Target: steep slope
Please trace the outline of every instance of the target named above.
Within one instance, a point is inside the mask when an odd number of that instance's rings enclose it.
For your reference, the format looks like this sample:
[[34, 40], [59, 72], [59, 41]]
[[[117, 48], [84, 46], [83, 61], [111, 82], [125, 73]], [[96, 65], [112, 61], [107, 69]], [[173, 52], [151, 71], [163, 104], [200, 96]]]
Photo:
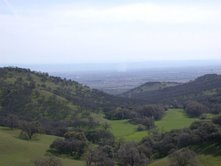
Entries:
[[165, 88], [157, 90], [140, 92], [138, 93], [134, 93], [129, 96], [129, 98], [136, 99], [137, 99], [146, 103], [180, 103], [184, 102], [188, 100], [198, 100], [209, 103], [213, 102], [218, 104], [221, 100], [221, 75], [213, 74], [207, 74], [209, 75], [205, 75], [187, 83], [175, 86]]
[[181, 84], [182, 83], [170, 82], [148, 82], [140, 86], [130, 90], [118, 96], [127, 97], [131, 97], [141, 94], [139, 93], [153, 92], [151, 91], [161, 90], [165, 88], [170, 87], [176, 86]]
[[33, 119], [37, 119], [43, 117], [54, 119], [67, 119], [75, 116], [83, 110], [98, 111], [112, 108], [119, 104], [122, 104], [123, 102], [121, 98], [115, 97], [82, 85], [74, 81], [59, 78], [50, 76], [46, 73], [33, 72], [28, 69], [14, 68], [9, 67], [7, 68], [0, 68], [0, 113], [15, 114], [24, 117]]

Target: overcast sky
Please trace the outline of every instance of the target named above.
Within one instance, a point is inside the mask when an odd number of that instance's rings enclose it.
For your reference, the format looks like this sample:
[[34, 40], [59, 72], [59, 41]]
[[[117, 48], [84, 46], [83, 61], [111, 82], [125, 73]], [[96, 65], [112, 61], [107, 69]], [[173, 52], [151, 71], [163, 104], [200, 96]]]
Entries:
[[151, 0], [147, 1], [131, 0], [111, 0], [111, 2], [105, 2], [102, 0], [46, 0], [0, 0], [0, 64], [59, 64], [86, 63], [121, 62], [119, 63], [160, 60], [221, 60], [221, 4], [220, 0], [184, 0]]

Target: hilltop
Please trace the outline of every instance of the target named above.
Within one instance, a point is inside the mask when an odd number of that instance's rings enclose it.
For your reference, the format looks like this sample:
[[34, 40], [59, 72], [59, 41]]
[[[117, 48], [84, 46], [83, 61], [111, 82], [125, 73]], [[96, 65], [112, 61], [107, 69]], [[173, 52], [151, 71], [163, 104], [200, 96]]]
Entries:
[[88, 111], [97, 112], [113, 108], [119, 104], [121, 104], [124, 102], [121, 98], [106, 94], [100, 91], [93, 89], [74, 81], [51, 76], [46, 73], [35, 72], [28, 69], [7, 67], [5, 68], [0, 68], [0, 112], [7, 114], [15, 114], [20, 117], [28, 119], [38, 119], [44, 117], [51, 119], [61, 120], [68, 119], [75, 117], [80, 113], [84, 111]]
[[129, 98], [133, 97], [142, 93], [150, 92], [158, 90], [161, 90], [165, 88], [170, 87], [176, 86], [181, 84], [182, 83], [172, 82], [148, 82], [144, 84], [143, 84], [138, 87], [132, 89], [122, 94], [120, 94], [120, 96], [125, 97], [129, 97]]
[[[211, 105], [216, 106], [220, 103], [221, 89], [221, 75], [213, 74], [208, 74], [197, 78], [196, 79], [183, 84], [179, 84], [174, 86], [159, 88], [155, 88], [154, 90], [146, 90], [142, 91], [145, 87], [149, 88], [152, 83], [148, 83], [140, 86], [131, 91], [129, 91], [121, 95], [129, 98], [138, 100], [143, 102], [144, 103], [154, 103], [171, 104], [176, 106], [183, 105], [186, 101], [191, 100], [196, 100], [201, 102], [207, 105]], [[159, 84], [158, 82], [158, 86], [164, 83]]]

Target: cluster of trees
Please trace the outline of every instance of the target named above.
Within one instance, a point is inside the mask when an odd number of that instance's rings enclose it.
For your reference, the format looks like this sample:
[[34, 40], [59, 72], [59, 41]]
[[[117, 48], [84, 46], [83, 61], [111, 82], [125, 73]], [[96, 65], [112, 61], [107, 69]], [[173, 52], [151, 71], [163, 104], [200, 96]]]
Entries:
[[192, 124], [190, 128], [175, 130], [165, 133], [160, 133], [156, 132], [150, 137], [143, 139], [140, 143], [126, 142], [128, 143], [116, 141], [110, 145], [101, 145], [94, 149], [89, 151], [86, 158], [87, 166], [105, 165], [109, 166], [113, 166], [116, 164], [124, 166], [142, 166], [146, 165], [151, 162], [151, 160], [164, 157], [169, 155], [171, 166], [196, 166], [198, 163], [196, 155], [193, 151], [187, 148], [193, 145], [197, 145], [201, 146], [204, 142], [209, 143], [216, 144], [217, 146], [221, 146], [221, 126], [216, 124], [218, 122], [219, 124], [220, 117], [212, 119], [215, 123], [211, 121], [198, 121]]
[[185, 105], [184, 109], [187, 114], [192, 117], [199, 117], [204, 113], [208, 113], [209, 111], [209, 109], [204, 105], [196, 101], [188, 101]]
[[190, 128], [178, 130], [175, 130], [170, 132], [157, 134], [152, 137], [141, 140], [143, 141], [139, 144], [151, 153], [147, 154], [149, 155], [147, 156], [151, 158], [152, 156], [157, 157], [162, 157], [166, 156], [172, 152], [177, 150], [183, 148], [193, 145], [201, 145], [206, 142], [215, 144], [214, 143], [220, 146], [221, 144], [221, 127], [215, 124], [210, 121], [197, 121], [192, 124]]
[[111, 146], [105, 145], [106, 146], [101, 146], [93, 150], [92, 150], [88, 152], [86, 160], [87, 166], [99, 166], [97, 165], [103, 166], [101, 165], [110, 166], [115, 166], [116, 164], [124, 166], [146, 166], [148, 162], [148, 160], [144, 154], [140, 151], [135, 143], [131, 142], [129, 143], [115, 144], [115, 146]]
[[167, 106], [179, 107], [183, 107], [188, 100], [198, 101], [203, 104], [210, 108], [210, 111], [218, 113], [219, 111], [220, 113], [221, 103], [221, 91], [220, 87], [221, 83], [221, 75], [213, 74], [208, 74], [186, 83], [175, 86], [165, 88], [161, 89], [157, 89], [152, 91], [139, 91], [140, 88], [141, 90], [143, 85], [135, 89], [138, 89], [137, 93], [132, 93], [130, 94], [130, 98], [135, 100], [142, 104], [146, 103], [159, 104], [159, 103], [169, 105]]
[[65, 139], [58, 139], [53, 142], [50, 146], [51, 150], [51, 152], [58, 154], [67, 154], [71, 156], [75, 159], [79, 159], [85, 151], [85, 149], [87, 145], [87, 141], [85, 136], [83, 132], [77, 131], [71, 131], [73, 132], [69, 132], [65, 133], [64, 138]]
[[165, 108], [160, 105], [143, 105], [145, 106], [133, 107], [118, 107], [112, 110], [110, 110], [106, 112], [105, 113], [106, 118], [112, 120], [118, 120], [127, 119], [138, 118], [147, 117], [152, 118], [156, 120], [157, 120], [161, 119], [164, 114], [165, 110]]
[[154, 128], [154, 121], [162, 118], [166, 110], [165, 108], [159, 105], [146, 105], [138, 107], [134, 108], [122, 107], [117, 107], [117, 108], [112, 110], [111, 112], [110, 110], [104, 113], [107, 119], [116, 120], [129, 119], [129, 122], [136, 124], [140, 124], [140, 125], [144, 126], [144, 129], [150, 129]]
[[198, 161], [197, 156], [195, 152], [187, 148], [183, 148], [185, 149], [182, 149], [178, 151], [176, 151], [169, 155], [170, 165], [171, 166], [197, 166], [199, 162]]
[[64, 135], [64, 139], [58, 139], [53, 142], [50, 147], [51, 151], [52, 152], [58, 154], [67, 154], [71, 156], [76, 159], [79, 159], [83, 154], [85, 152], [89, 142], [102, 146], [110, 145], [108, 146], [110, 146], [114, 144], [115, 143], [115, 139], [112, 133], [106, 130], [96, 130], [84, 132], [83, 130], [77, 129], [79, 130], [74, 130], [66, 132]]

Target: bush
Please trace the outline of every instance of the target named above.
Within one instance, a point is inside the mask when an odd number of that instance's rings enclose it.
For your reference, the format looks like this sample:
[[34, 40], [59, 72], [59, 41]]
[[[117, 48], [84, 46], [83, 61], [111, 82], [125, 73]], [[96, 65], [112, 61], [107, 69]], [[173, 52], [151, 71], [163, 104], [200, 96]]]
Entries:
[[192, 151], [187, 148], [180, 150], [173, 153], [169, 156], [170, 162], [170, 166], [197, 166], [198, 164], [197, 158], [196, 157], [196, 153]]
[[216, 116], [218, 117], [214, 117], [212, 121], [214, 122], [212, 123], [214, 123], [221, 126], [221, 116]]
[[84, 152], [86, 145], [86, 143], [82, 141], [78, 140], [64, 140], [58, 139], [54, 141], [50, 146], [52, 152], [59, 154], [67, 154], [71, 156], [75, 159], [80, 159], [80, 158]]

